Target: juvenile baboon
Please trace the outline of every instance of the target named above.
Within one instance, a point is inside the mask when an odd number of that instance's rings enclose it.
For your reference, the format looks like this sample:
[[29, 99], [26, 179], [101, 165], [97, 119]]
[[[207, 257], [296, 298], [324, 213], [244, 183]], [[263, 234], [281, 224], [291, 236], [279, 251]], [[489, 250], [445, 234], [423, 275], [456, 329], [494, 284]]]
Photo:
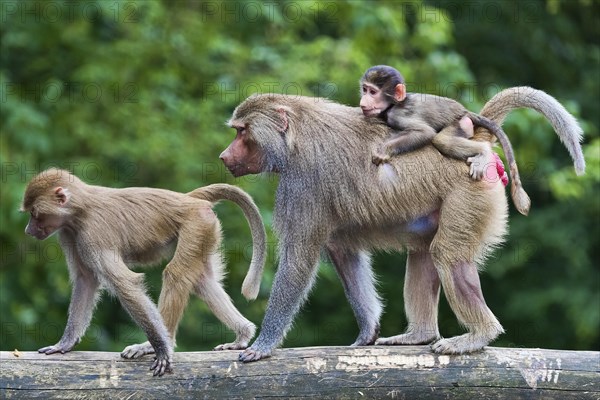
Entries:
[[[220, 254], [221, 234], [220, 223], [212, 208], [215, 202], [224, 199], [234, 202], [240, 206], [249, 222], [253, 239], [253, 257], [241, 291], [247, 299], [253, 299], [257, 297], [266, 254], [266, 238], [263, 223], [257, 208], [250, 196], [237, 187], [224, 184], [210, 185], [185, 194], [160, 189], [144, 188], [115, 189], [89, 185], [67, 171], [49, 168], [31, 180], [26, 189], [21, 211], [30, 213], [30, 219], [25, 232], [42, 241], [57, 231], [60, 244], [66, 257], [73, 288], [67, 323], [63, 336], [57, 344], [39, 349], [40, 353], [50, 354], [70, 351], [80, 340], [90, 323], [100, 287], [105, 288], [117, 297], [135, 322], [144, 330], [149, 342], [129, 346], [120, 354], [127, 359], [151, 353], [156, 353], [156, 359], [151, 368], [155, 375], [161, 375], [170, 370], [177, 327], [191, 292], [199, 296], [222, 322], [236, 333], [235, 342], [219, 346], [215, 349], [244, 349], [254, 334], [256, 327], [239, 313], [224, 290], [221, 282], [224, 272]], [[170, 256], [173, 256], [163, 272], [163, 284], [157, 308], [145, 292], [142, 274], [131, 271], [128, 266], [154, 264]]]
[[[282, 341], [315, 279], [320, 249], [325, 248], [334, 264], [359, 325], [359, 333], [354, 345], [373, 344], [377, 339], [382, 308], [374, 283], [369, 254], [372, 249], [406, 249], [408, 253], [404, 298], [409, 327], [404, 334], [376, 341], [379, 344], [411, 344], [435, 342], [432, 346], [434, 352], [447, 354], [464, 353], [481, 349], [504, 331], [486, 304], [481, 290], [477, 267], [491, 250], [503, 242], [507, 223], [507, 202], [501, 182], [487, 176], [480, 180], [470, 179], [465, 162], [443, 156], [430, 145], [389, 160], [397, 176], [393, 181], [379, 179], [380, 168], [374, 166], [370, 159], [374, 147], [390, 134], [390, 128], [375, 118], [364, 118], [359, 108], [352, 108], [321, 99], [275, 95], [255, 95], [242, 102], [235, 110], [229, 123], [237, 132], [236, 137], [220, 157], [234, 176], [266, 172], [280, 173], [274, 215], [274, 227], [279, 237], [279, 266], [259, 336], [251, 346], [240, 354], [240, 360], [247, 362], [267, 357]], [[512, 88], [501, 92], [486, 105], [481, 115], [500, 123], [509, 110], [533, 104], [548, 117], [573, 156], [577, 170], [583, 172], [584, 164], [579, 143], [581, 131], [576, 122], [559, 103], [543, 92], [528, 88]], [[441, 283], [453, 312], [469, 332], [456, 337], [440, 339], [436, 312]], [[488, 134], [478, 129], [476, 136], [489, 139]]]
[[365, 116], [376, 116], [382, 119], [395, 131], [372, 156], [373, 162], [377, 165], [388, 162], [392, 156], [417, 149], [431, 143], [444, 155], [466, 161], [470, 164], [470, 176], [480, 180], [493, 160], [492, 152], [488, 143], [471, 140], [473, 128], [473, 124], [486, 128], [498, 138], [509, 164], [512, 181], [511, 192], [516, 209], [522, 214], [527, 215], [530, 207], [530, 199], [523, 189], [512, 147], [508, 138], [500, 126], [489, 119], [469, 111], [461, 104], [449, 98], [419, 93], [407, 93], [403, 77], [394, 67], [380, 65], [369, 68], [360, 79], [361, 95], [360, 106]]

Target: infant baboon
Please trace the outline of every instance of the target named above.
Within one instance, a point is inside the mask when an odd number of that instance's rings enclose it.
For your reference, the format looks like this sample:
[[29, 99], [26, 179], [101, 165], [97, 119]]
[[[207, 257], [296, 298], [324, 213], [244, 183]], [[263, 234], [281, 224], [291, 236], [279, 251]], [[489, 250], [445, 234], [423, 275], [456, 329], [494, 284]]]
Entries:
[[475, 179], [481, 179], [491, 164], [504, 171], [499, 160], [491, 150], [489, 143], [471, 140], [473, 136], [473, 123], [491, 131], [499, 140], [509, 163], [512, 181], [511, 192], [517, 210], [527, 216], [530, 206], [530, 199], [523, 189], [510, 142], [501, 127], [493, 121], [480, 115], [470, 112], [458, 102], [449, 98], [419, 93], [407, 93], [403, 76], [394, 67], [379, 65], [368, 69], [360, 79], [361, 97], [360, 105], [365, 117], [376, 116], [382, 119], [397, 132], [393, 132], [393, 138], [386, 140], [379, 150], [373, 154], [372, 159], [376, 166], [389, 161], [390, 157], [420, 148], [431, 142], [443, 155], [466, 161], [470, 164], [470, 175]]

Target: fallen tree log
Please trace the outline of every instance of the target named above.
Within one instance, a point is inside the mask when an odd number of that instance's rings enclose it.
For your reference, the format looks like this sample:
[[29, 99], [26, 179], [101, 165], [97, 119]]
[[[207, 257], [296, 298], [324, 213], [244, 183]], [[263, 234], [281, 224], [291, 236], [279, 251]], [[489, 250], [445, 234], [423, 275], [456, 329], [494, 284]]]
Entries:
[[323, 398], [460, 399], [556, 399], [581, 398], [600, 399], [600, 352], [487, 347], [484, 351], [468, 355], [450, 356], [432, 354], [427, 346], [371, 347], [320, 347], [277, 350], [272, 358], [246, 365], [237, 361], [238, 351], [210, 352], [176, 352], [174, 356], [174, 372], [161, 377], [153, 377], [149, 369], [152, 359], [150, 355], [137, 360], [126, 360], [112, 352], [73, 352], [62, 355], [43, 355], [36, 352], [0, 352], [0, 399], [20, 398], [109, 399], [249, 398], [260, 397], [302, 398], [309, 397]]

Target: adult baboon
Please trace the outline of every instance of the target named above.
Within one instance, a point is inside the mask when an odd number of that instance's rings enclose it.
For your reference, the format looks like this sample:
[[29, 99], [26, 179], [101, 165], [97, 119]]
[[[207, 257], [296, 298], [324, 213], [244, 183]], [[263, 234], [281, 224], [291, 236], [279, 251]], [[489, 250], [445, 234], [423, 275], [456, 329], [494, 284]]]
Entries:
[[[253, 95], [235, 109], [229, 125], [237, 130], [237, 136], [220, 157], [234, 176], [266, 172], [280, 173], [274, 216], [274, 227], [280, 239], [280, 262], [259, 336], [253, 344], [240, 355], [240, 360], [248, 362], [266, 357], [281, 343], [315, 278], [320, 249], [326, 248], [341, 279], [359, 326], [359, 335], [354, 345], [372, 344], [377, 340], [382, 307], [375, 288], [369, 255], [372, 249], [406, 249], [408, 253], [404, 298], [409, 327], [404, 334], [377, 341], [378, 344], [415, 344], [436, 341], [432, 346], [435, 352], [449, 354], [469, 352], [483, 348], [504, 330], [486, 304], [480, 286], [477, 268], [493, 248], [502, 243], [507, 223], [507, 203], [502, 184], [489, 176], [478, 182], [469, 178], [469, 168], [464, 162], [444, 157], [430, 145], [390, 159], [387, 169], [377, 168], [371, 163], [371, 153], [390, 135], [390, 128], [375, 119], [365, 119], [360, 109], [343, 106], [323, 99], [277, 95]], [[576, 161], [578, 171], [583, 172], [584, 166], [579, 143], [581, 131], [574, 118], [554, 99], [543, 92], [529, 88], [512, 88], [501, 92], [485, 106], [480, 114], [500, 124], [510, 110], [520, 107], [534, 107], [548, 118]], [[465, 335], [440, 340], [436, 312], [441, 282], [451, 307], [459, 320], [469, 330]], [[491, 140], [488, 133], [478, 128], [475, 138]]]

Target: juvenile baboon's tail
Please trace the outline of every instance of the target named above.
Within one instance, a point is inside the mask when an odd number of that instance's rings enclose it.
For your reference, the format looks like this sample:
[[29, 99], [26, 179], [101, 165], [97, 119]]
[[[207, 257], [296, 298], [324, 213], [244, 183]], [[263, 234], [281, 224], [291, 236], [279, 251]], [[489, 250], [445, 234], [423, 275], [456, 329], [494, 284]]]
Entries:
[[531, 108], [539, 112], [547, 118], [570, 154], [574, 162], [574, 166], [577, 174], [582, 175], [585, 171], [585, 162], [580, 142], [582, 141], [583, 135], [583, 131], [576, 120], [556, 99], [542, 91], [528, 87], [514, 87], [503, 90], [490, 99], [483, 108], [480, 114], [494, 121], [500, 126], [509, 112], [518, 108]]
[[193, 197], [205, 200], [213, 203], [223, 200], [228, 200], [237, 204], [242, 210], [250, 226], [253, 242], [253, 251], [251, 263], [247, 274], [242, 285], [242, 293], [246, 299], [252, 300], [256, 298], [258, 294], [263, 270], [266, 258], [266, 235], [264, 226], [258, 209], [251, 197], [244, 191], [235, 186], [224, 184], [214, 184], [197, 189], [187, 194]]

